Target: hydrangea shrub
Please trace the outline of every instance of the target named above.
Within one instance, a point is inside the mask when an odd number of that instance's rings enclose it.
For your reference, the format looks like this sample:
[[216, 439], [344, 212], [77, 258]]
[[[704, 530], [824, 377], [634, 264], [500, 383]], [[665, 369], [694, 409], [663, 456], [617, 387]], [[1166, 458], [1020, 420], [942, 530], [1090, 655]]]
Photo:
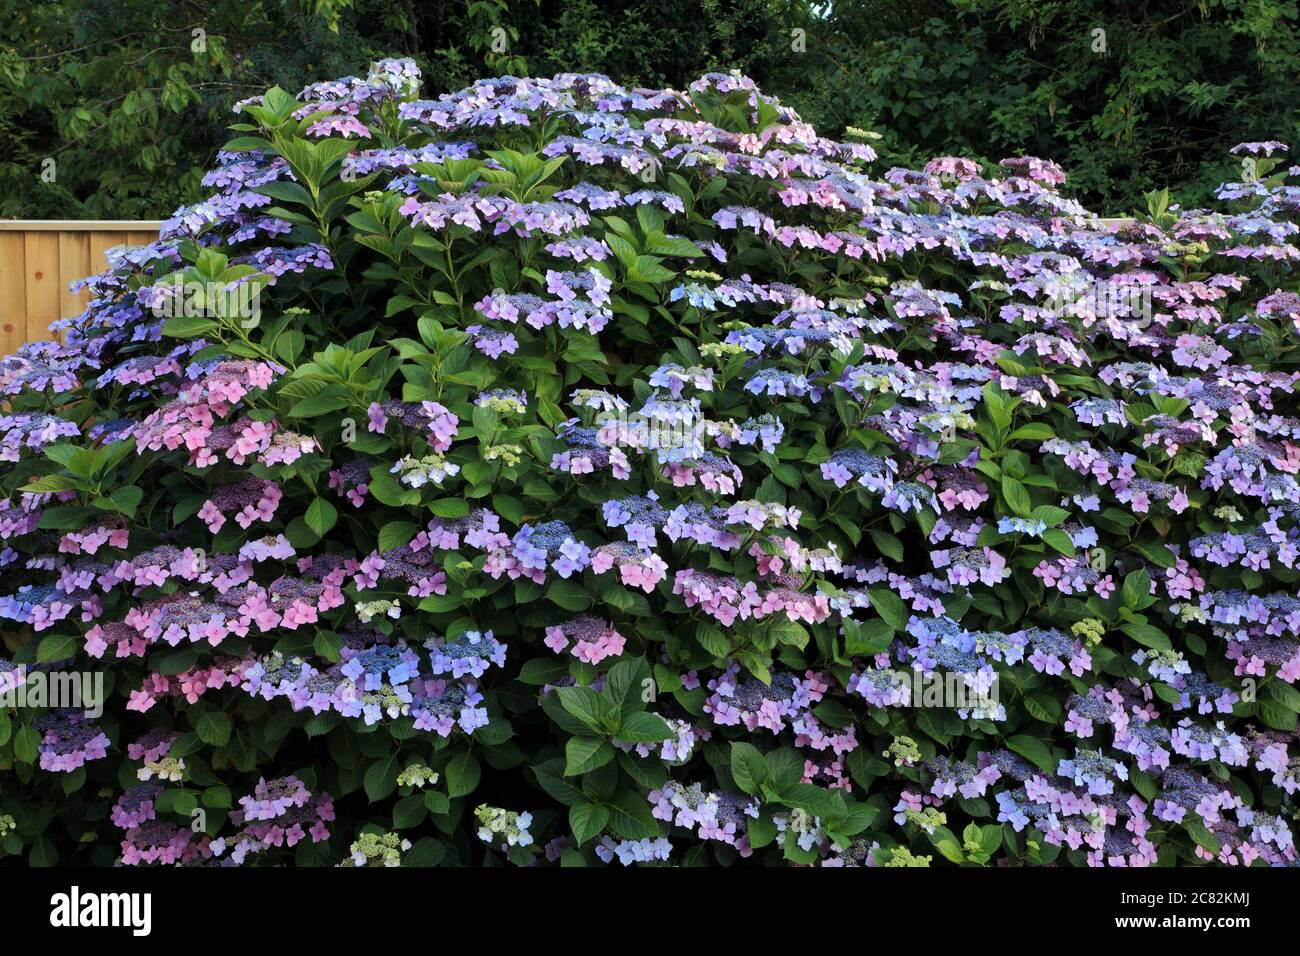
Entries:
[[[4, 569], [0, 731], [0, 853], [11, 859], [133, 865], [780, 864], [837, 866], [1291, 864], [1298, 765], [1300, 422], [1295, 418], [1300, 300], [1292, 272], [1300, 197], [1272, 142], [1243, 145], [1249, 177], [1221, 189], [1222, 211], [1182, 210], [1153, 195], [1151, 216], [1115, 231], [1060, 193], [1062, 170], [1029, 156], [988, 171], [960, 157], [880, 172], [865, 137], [832, 143], [739, 75], [706, 75], [686, 91], [627, 89], [599, 75], [494, 80], [425, 100], [412, 63], [384, 60], [369, 74], [239, 103], [236, 133], [205, 180], [212, 198], [177, 212], [154, 245], [115, 253], [84, 313], [0, 363], [0, 563]], [[73, 706], [57, 692], [100, 682], [103, 706]]]

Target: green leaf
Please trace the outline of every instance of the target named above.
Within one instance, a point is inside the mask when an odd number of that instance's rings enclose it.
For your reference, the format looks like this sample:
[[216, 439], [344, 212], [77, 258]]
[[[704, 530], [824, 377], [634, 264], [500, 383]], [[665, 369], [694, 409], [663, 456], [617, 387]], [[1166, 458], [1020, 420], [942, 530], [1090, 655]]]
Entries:
[[619, 790], [607, 805], [610, 813], [608, 826], [614, 835], [622, 839], [651, 839], [660, 836], [659, 825], [652, 815], [648, 804], [643, 795], [627, 790]]
[[1163, 541], [1134, 541], [1129, 545], [1158, 567], [1167, 568], [1173, 567], [1176, 562], [1176, 558]]
[[374, 496], [380, 503], [394, 507], [399, 507], [411, 502], [412, 495], [415, 501], [419, 501], [419, 493], [413, 489], [408, 489], [400, 484], [388, 474], [373, 476], [368, 486], [370, 494]]
[[1164, 632], [1148, 624], [1137, 622], [1129, 622], [1121, 625], [1121, 630], [1138, 643], [1157, 650], [1169, 650], [1172, 646], [1168, 637]]
[[1125, 576], [1122, 589], [1123, 605], [1131, 609], [1139, 609], [1150, 604], [1151, 580], [1150, 576], [1146, 570], [1140, 568], [1131, 572]]
[[32, 867], [47, 868], [56, 866], [60, 855], [53, 842], [42, 834], [36, 838], [28, 854], [28, 862]]
[[1130, 773], [1130, 777], [1135, 790], [1147, 801], [1153, 801], [1159, 792], [1156, 783], [1150, 774], [1135, 768]]
[[895, 561], [902, 561], [904, 557], [903, 543], [893, 534], [877, 529], [869, 529], [869, 534], [877, 550], [883, 555]]
[[880, 616], [895, 632], [904, 630], [911, 615], [910, 611], [904, 601], [893, 591], [886, 589], [873, 589], [868, 591], [868, 597], [872, 606]]
[[196, 736], [203, 742], [216, 747], [224, 747], [229, 740], [231, 732], [231, 721], [225, 712], [210, 707], [197, 710], [193, 718], [192, 722]]
[[852, 657], [874, 656], [887, 650], [893, 639], [895, 629], [887, 622], [882, 619], [876, 618], [863, 622], [857, 622], [847, 618], [843, 621], [846, 643], [845, 652]]
[[556, 683], [561, 679], [568, 676], [568, 667], [563, 660], [551, 658], [534, 658], [524, 662], [520, 669], [519, 680], [524, 683], [537, 686]]
[[1001, 848], [1003, 840], [1003, 828], [995, 823], [980, 828], [979, 842], [982, 852], [991, 856]]
[[695, 636], [696, 640], [704, 651], [716, 658], [723, 658], [729, 655], [731, 648], [731, 643], [720, 628], [711, 623], [702, 621], [696, 625]]
[[783, 794], [800, 782], [804, 772], [804, 759], [799, 752], [789, 747], [781, 747], [768, 752], [766, 756], [766, 784], [777, 792]]
[[1058, 528], [1049, 528], [1042, 535], [1043, 541], [1059, 553], [1068, 556], [1074, 556], [1077, 550], [1072, 540], [1066, 532]]
[[1221, 849], [1220, 845], [1217, 839], [1205, 825], [1201, 818], [1195, 812], [1186, 814], [1182, 822], [1184, 828], [1198, 846], [1206, 850], [1217, 857]]
[[750, 845], [754, 849], [760, 849], [771, 844], [775, 838], [778, 832], [774, 822], [768, 813], [762, 811], [758, 817], [749, 819], [746, 825], [746, 830]]
[[792, 621], [783, 615], [768, 626], [768, 635], [779, 644], [793, 647], [802, 651], [807, 645], [809, 640], [808, 631], [803, 625]]
[[469, 512], [469, 503], [463, 498], [446, 498], [431, 502], [428, 506], [430, 511], [438, 517], [451, 518], [465, 517]]
[[738, 787], [747, 794], [756, 796], [767, 775], [767, 763], [763, 755], [752, 744], [741, 741], [731, 743], [731, 773]]
[[566, 761], [565, 776], [573, 776], [585, 773], [602, 766], [614, 758], [615, 752], [611, 745], [603, 739], [584, 737], [574, 737], [569, 739], [566, 745]]
[[75, 479], [64, 475], [48, 475], [33, 480], [21, 486], [20, 491], [42, 494], [78, 490], [83, 487], [82, 483]]
[[585, 802], [572, 805], [569, 809], [569, 822], [575, 841], [580, 845], [600, 834], [608, 823], [610, 812], [607, 807]]
[[378, 534], [377, 541], [377, 549], [382, 553], [401, 547], [409, 543], [415, 536], [417, 532], [417, 526], [411, 521], [393, 521], [385, 524]]
[[28, 725], [22, 725], [14, 736], [13, 743], [13, 750], [15, 758], [20, 762], [26, 764], [32, 764], [36, 762], [39, 752], [39, 745], [41, 741], [41, 735]]
[[202, 796], [202, 802], [205, 807], [216, 809], [229, 809], [232, 805], [232, 795], [229, 787], [223, 786], [213, 786], [205, 789]]
[[965, 856], [960, 843], [952, 832], [944, 826], [935, 827], [933, 832], [928, 834], [930, 841], [945, 858], [954, 863], [965, 863]]
[[1259, 717], [1264, 724], [1273, 729], [1293, 734], [1296, 730], [1297, 716], [1295, 712], [1268, 701], [1259, 700]]
[[559, 803], [570, 806], [577, 802], [585, 799], [583, 792], [560, 776], [560, 760], [547, 761], [532, 768], [538, 783], [545, 792]]
[[305, 206], [310, 209], [314, 207], [311, 195], [304, 187], [296, 183], [285, 181], [272, 181], [256, 186], [254, 191], [268, 196], [279, 201]]
[[37, 650], [37, 661], [43, 663], [48, 663], [66, 660], [75, 656], [79, 643], [76, 638], [69, 636], [55, 635], [42, 639]]
[[603, 733], [607, 730], [606, 721], [612, 716], [613, 708], [611, 704], [595, 691], [588, 687], [575, 686], [558, 688], [556, 694], [564, 710], [593, 731]]
[[399, 800], [394, 806], [392, 817], [394, 829], [407, 829], [419, 825], [423, 820], [427, 812], [427, 807], [422, 793], [416, 793]]
[[337, 663], [341, 658], [340, 652], [343, 644], [343, 638], [339, 635], [323, 630], [317, 630], [313, 638], [313, 649], [316, 654], [328, 661]]
[[313, 418], [349, 407], [346, 398], [327, 393], [322, 393], [304, 398], [296, 403], [290, 410], [289, 415], [294, 418]]
[[1045, 522], [1050, 527], [1061, 523], [1069, 517], [1069, 512], [1062, 508], [1049, 505], [1040, 505], [1033, 508], [1030, 516], [1033, 520]]
[[663, 718], [653, 713], [638, 711], [625, 716], [615, 736], [618, 740], [628, 743], [657, 742], [675, 738], [676, 734]]
[[1054, 433], [1050, 427], [1044, 423], [1032, 422], [1019, 427], [1008, 436], [1009, 440], [1023, 440], [1046, 441], [1055, 437]]
[[187, 339], [210, 334], [218, 327], [218, 323], [211, 319], [198, 316], [177, 316], [166, 320], [163, 324], [162, 331], [164, 336]]
[[1062, 711], [1062, 705], [1056, 698], [1048, 694], [1028, 696], [1024, 698], [1025, 709], [1034, 718], [1053, 726], [1057, 723]]
[[1007, 738], [1006, 743], [1011, 750], [1025, 758], [1049, 774], [1056, 774], [1056, 764], [1053, 760], [1050, 750], [1044, 742], [1036, 738], [1025, 735], [1018, 735]]
[[1006, 433], [1009, 429], [1010, 423], [1012, 419], [1011, 410], [1013, 402], [994, 383], [990, 382], [983, 387], [983, 403], [995, 428], [1001, 433]]
[[337, 511], [334, 505], [322, 498], [316, 497], [305, 511], [304, 519], [309, 528], [322, 538], [337, 522]]
[[129, 517], [133, 517], [135, 512], [143, 498], [143, 489], [135, 486], [127, 486], [116, 489], [105, 499], [99, 499], [91, 503], [97, 507], [103, 507], [107, 510], [115, 510]]
[[442, 842], [430, 837], [424, 837], [414, 843], [411, 849], [402, 855], [401, 865], [405, 868], [435, 867], [441, 864], [446, 854], [446, 847]]
[[1274, 679], [1265, 684], [1263, 690], [1279, 706], [1295, 714], [1300, 714], [1300, 690], [1278, 679]]
[[621, 661], [609, 669], [601, 694], [619, 714], [628, 714], [642, 709], [646, 703], [643, 699], [648, 689], [653, 700], [654, 688], [650, 669], [644, 658], [638, 657], [629, 660]]
[[1028, 493], [1023, 484], [1019, 480], [1005, 475], [1002, 481], [1003, 496], [1009, 508], [1017, 515], [1023, 517], [1029, 517], [1033, 509], [1032, 503]]
[[476, 758], [470, 752], [466, 751], [452, 757], [445, 769], [448, 794], [452, 799], [467, 795], [476, 789], [481, 779], [481, 768]]
[[592, 603], [591, 597], [580, 584], [566, 579], [556, 578], [546, 592], [547, 599], [566, 610], [575, 612], [587, 609]]
[[399, 769], [396, 755], [390, 754], [382, 757], [368, 767], [364, 775], [363, 782], [365, 792], [371, 803], [382, 801], [396, 790], [396, 779]]

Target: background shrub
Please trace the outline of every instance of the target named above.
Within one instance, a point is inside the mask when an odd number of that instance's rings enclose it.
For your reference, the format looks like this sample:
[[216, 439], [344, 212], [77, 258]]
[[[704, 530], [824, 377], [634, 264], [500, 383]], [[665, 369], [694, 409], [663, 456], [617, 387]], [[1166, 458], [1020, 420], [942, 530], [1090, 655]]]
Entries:
[[1068, 193], [1113, 216], [1143, 206], [1142, 193], [1166, 187], [1186, 206], [1207, 204], [1216, 183], [1240, 174], [1226, 150], [1240, 140], [1295, 139], [1298, 15], [1294, 5], [1213, 0], [1132, 4], [1107, 0], [854, 0], [814, 4], [765, 0], [559, 0], [407, 3], [402, 0], [218, 0], [203, 4], [155, 4], [137, 0], [71, 0], [57, 4], [0, 5], [0, 215], [33, 218], [161, 218], [179, 203], [202, 198], [201, 178], [223, 140], [227, 105], [275, 84], [296, 90], [317, 77], [364, 72], [369, 59], [400, 53], [416, 59], [432, 92], [454, 91], [486, 75], [548, 75], [559, 71], [602, 72], [630, 85], [682, 88], [706, 71], [740, 69], [831, 137], [854, 125], [881, 133], [877, 149], [886, 163], [919, 166], [933, 155], [962, 155], [990, 162], [1024, 152], [1052, 159], [1071, 171]]

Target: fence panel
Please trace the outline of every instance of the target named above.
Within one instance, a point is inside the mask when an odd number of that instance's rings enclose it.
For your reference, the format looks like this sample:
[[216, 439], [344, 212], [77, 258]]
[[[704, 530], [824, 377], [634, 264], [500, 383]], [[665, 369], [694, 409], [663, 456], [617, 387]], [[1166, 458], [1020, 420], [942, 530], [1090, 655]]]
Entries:
[[53, 339], [48, 327], [54, 321], [79, 314], [88, 302], [88, 292], [73, 295], [67, 286], [73, 281], [106, 268], [105, 251], [117, 245], [144, 245], [157, 238], [160, 221], [70, 221], [14, 220], [0, 222], [0, 355], [10, 354], [25, 342]]

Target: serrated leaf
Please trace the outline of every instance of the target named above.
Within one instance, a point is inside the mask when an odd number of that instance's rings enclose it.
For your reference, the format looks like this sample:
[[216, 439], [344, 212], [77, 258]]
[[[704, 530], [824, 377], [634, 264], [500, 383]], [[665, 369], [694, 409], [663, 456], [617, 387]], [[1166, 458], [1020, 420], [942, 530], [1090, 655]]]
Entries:
[[392, 815], [394, 829], [407, 829], [419, 825], [424, 819], [427, 812], [427, 808], [423, 794], [416, 793], [399, 800], [394, 806]]
[[845, 652], [852, 657], [874, 656], [887, 650], [893, 640], [895, 629], [887, 622], [877, 617], [864, 622], [857, 622], [846, 618], [843, 623], [845, 634]]
[[609, 820], [610, 812], [607, 807], [584, 802], [569, 806], [569, 820], [572, 833], [577, 844], [581, 845], [598, 835], [605, 827]]
[[1013, 751], [1033, 763], [1041, 769], [1050, 774], [1055, 774], [1057, 768], [1052, 758], [1050, 750], [1044, 742], [1036, 738], [1025, 735], [1015, 735], [1006, 739], [1006, 745]]
[[74, 657], [78, 648], [79, 642], [75, 637], [60, 635], [54, 635], [42, 639], [37, 650], [37, 661], [43, 663], [48, 663], [62, 661]]
[[198, 710], [192, 722], [195, 734], [201, 741], [212, 746], [224, 747], [229, 740], [231, 732], [231, 719], [223, 712], [210, 707]]
[[466, 796], [477, 788], [481, 778], [481, 768], [476, 758], [470, 752], [466, 751], [451, 757], [444, 770], [448, 794], [452, 798]]
[[613, 759], [615, 753], [611, 745], [603, 739], [584, 737], [574, 737], [569, 739], [566, 745], [566, 761], [565, 776], [573, 776], [582, 774], [598, 768]]
[[759, 793], [761, 785], [767, 777], [767, 763], [763, 755], [752, 745], [742, 741], [731, 743], [731, 773], [736, 783], [745, 794], [754, 795]]
[[606, 720], [612, 716], [613, 706], [597, 692], [587, 687], [573, 686], [557, 688], [555, 693], [564, 710], [594, 732], [603, 733], [606, 729]]
[[904, 601], [897, 594], [890, 590], [881, 588], [868, 590], [868, 597], [872, 606], [883, 620], [896, 632], [904, 630], [911, 615], [910, 611]]
[[557, 578], [551, 584], [546, 593], [546, 598], [553, 603], [566, 610], [575, 612], [587, 609], [592, 603], [591, 597], [581, 585], [569, 580]]
[[1029, 517], [1033, 509], [1032, 501], [1024, 485], [1018, 480], [1009, 476], [1004, 476], [1001, 484], [1003, 496], [1008, 506], [1015, 515], [1022, 517]]
[[417, 526], [411, 521], [392, 521], [384, 525], [377, 537], [377, 548], [381, 553], [393, 550], [409, 543], [415, 536], [417, 532]]
[[652, 839], [660, 835], [660, 828], [652, 815], [648, 803], [642, 795], [628, 790], [619, 790], [607, 805], [610, 812], [608, 827], [618, 838], [634, 840]]
[[1131, 572], [1125, 576], [1122, 588], [1122, 595], [1124, 606], [1133, 609], [1140, 609], [1149, 603], [1151, 588], [1151, 578], [1146, 570], [1140, 568]]
[[323, 536], [334, 527], [338, 517], [337, 510], [334, 505], [322, 498], [317, 497], [309, 505], [304, 515], [304, 519], [308, 527], [319, 536]]
[[13, 745], [13, 750], [15, 758], [22, 763], [27, 764], [35, 763], [39, 754], [40, 734], [28, 725], [24, 725], [14, 734]]

